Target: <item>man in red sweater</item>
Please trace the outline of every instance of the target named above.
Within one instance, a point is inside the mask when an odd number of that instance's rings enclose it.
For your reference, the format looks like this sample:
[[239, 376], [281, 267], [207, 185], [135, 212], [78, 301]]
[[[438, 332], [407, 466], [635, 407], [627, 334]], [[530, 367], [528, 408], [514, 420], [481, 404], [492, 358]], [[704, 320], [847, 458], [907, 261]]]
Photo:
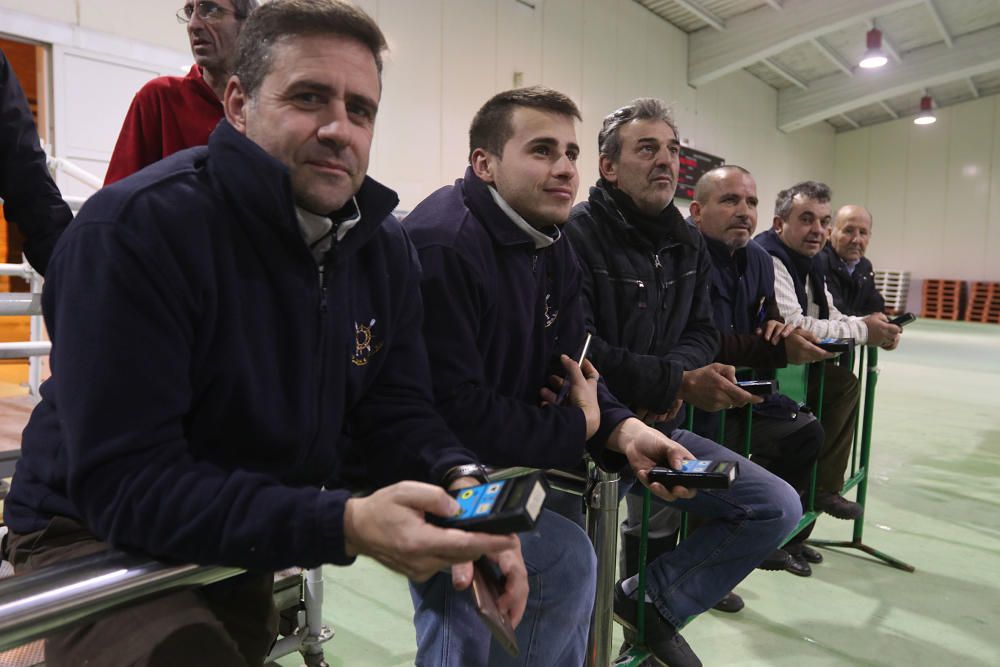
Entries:
[[186, 24], [195, 64], [185, 77], [161, 76], [145, 84], [135, 96], [124, 121], [105, 178], [105, 185], [115, 182], [173, 153], [186, 148], [207, 144], [208, 136], [223, 116], [221, 98], [232, 69], [236, 40], [247, 16], [258, 4], [258, 0], [187, 0], [177, 14], [178, 21]]

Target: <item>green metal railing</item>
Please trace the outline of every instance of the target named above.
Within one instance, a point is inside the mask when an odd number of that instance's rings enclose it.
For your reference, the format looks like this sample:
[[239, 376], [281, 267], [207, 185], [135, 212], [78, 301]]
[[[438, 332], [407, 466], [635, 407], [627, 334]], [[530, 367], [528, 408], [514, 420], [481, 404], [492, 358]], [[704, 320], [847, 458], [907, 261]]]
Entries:
[[[863, 376], [860, 404], [864, 407], [856, 413], [850, 464], [850, 475], [844, 483], [840, 493], [845, 494], [857, 486], [857, 501], [864, 509], [866, 504], [874, 418], [875, 390], [879, 373], [877, 349], [863, 346], [857, 350], [841, 356], [837, 363], [850, 369], [857, 363], [857, 373]], [[798, 365], [779, 370], [777, 376], [781, 392], [802, 403], [807, 402], [809, 384], [815, 376], [817, 385], [816, 419], [821, 420], [824, 401], [826, 361], [806, 365]], [[913, 566], [863, 543], [864, 518], [866, 511], [859, 518], [854, 520], [852, 540], [846, 541], [808, 539], [809, 544], [829, 548], [850, 548], [859, 550], [896, 568], [909, 572], [916, 571]], [[645, 630], [644, 605], [638, 606], [636, 644], [620, 656], [614, 663], [615, 667], [640, 667], [650, 654], [644, 645]], [[644, 488], [639, 556], [638, 599], [643, 600], [646, 580], [645, 571], [647, 558], [648, 526], [652, 496], [649, 490]], [[822, 513], [815, 509], [817, 466], [815, 462], [812, 467], [805, 509], [801, 520], [785, 539], [785, 543], [814, 521]], [[746, 406], [743, 455], [749, 457], [751, 450], [752, 407]], [[720, 411], [718, 442], [724, 441], [726, 411]], [[694, 410], [688, 405], [686, 429], [694, 430]], [[687, 536], [688, 525], [686, 512], [682, 517], [680, 533], [681, 539]]]

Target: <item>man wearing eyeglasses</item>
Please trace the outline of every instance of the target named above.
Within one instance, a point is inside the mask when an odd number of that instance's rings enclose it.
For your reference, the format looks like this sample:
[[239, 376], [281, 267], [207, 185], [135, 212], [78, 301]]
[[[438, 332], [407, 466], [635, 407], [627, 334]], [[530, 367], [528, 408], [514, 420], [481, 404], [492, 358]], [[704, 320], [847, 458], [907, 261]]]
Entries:
[[188, 0], [176, 15], [178, 21], [186, 24], [195, 63], [185, 77], [164, 76], [156, 78], [144, 85], [136, 95], [126, 116], [105, 177], [105, 185], [115, 182], [173, 153], [186, 148], [207, 144], [208, 136], [223, 116], [222, 96], [233, 67], [236, 41], [247, 17], [258, 5], [258, 0]]

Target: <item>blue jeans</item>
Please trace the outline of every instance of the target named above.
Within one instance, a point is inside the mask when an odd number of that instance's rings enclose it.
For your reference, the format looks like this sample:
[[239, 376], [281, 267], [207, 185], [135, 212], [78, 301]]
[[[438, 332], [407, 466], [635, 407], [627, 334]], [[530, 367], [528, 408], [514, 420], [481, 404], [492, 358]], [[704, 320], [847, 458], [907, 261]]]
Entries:
[[706, 520], [672, 551], [661, 556], [647, 565], [647, 594], [660, 612], [674, 627], [681, 628], [691, 618], [709, 609], [755, 568], [791, 533], [802, 515], [801, 501], [797, 492], [788, 484], [763, 468], [713, 441], [677, 428], [668, 436], [683, 445], [698, 459], [717, 460], [739, 460], [739, 476], [728, 490], [701, 490], [692, 498], [667, 503], [654, 498], [654, 512], [657, 507], [685, 511]]
[[410, 582], [418, 647], [416, 665], [430, 667], [528, 666], [583, 665], [596, 586], [596, 560], [593, 548], [585, 533], [577, 524], [544, 508], [534, 531], [520, 535], [523, 555], [528, 574], [529, 592], [525, 614], [515, 631], [521, 655], [515, 659], [494, 641], [475, 610], [469, 591], [456, 591], [452, 585], [450, 572], [439, 573], [424, 583]]

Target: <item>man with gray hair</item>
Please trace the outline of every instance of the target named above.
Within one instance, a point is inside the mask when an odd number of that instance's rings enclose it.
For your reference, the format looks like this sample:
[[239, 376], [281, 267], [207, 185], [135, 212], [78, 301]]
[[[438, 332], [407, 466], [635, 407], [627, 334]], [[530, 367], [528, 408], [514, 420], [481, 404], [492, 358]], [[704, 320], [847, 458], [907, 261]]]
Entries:
[[[898, 345], [901, 329], [890, 323], [884, 313], [874, 313], [862, 318], [841, 313], [834, 304], [819, 262], [815, 260], [826, 242], [831, 220], [831, 190], [825, 183], [804, 180], [778, 193], [772, 228], [755, 237], [756, 242], [771, 254], [774, 267], [775, 297], [779, 312], [787, 328], [803, 328], [819, 338], [852, 338], [858, 344], [878, 345], [890, 351]], [[840, 519], [851, 520], [859, 518], [863, 512], [863, 507], [839, 495], [849, 459], [860, 389], [858, 380], [849, 369], [831, 363], [826, 366], [822, 423], [825, 434], [824, 446], [820, 454], [817, 479], [816, 508]], [[809, 401], [815, 406], [819, 393], [819, 381], [809, 383]]]
[[[711, 262], [703, 239], [684, 219], [673, 202], [679, 166], [679, 142], [675, 123], [662, 101], [647, 98], [635, 100], [606, 117], [599, 135], [600, 177], [588, 200], [576, 206], [565, 229], [583, 265], [583, 301], [587, 328], [594, 333], [590, 355], [612, 392], [635, 412], [700, 459], [739, 461], [739, 476], [728, 490], [700, 490], [694, 497], [666, 503], [666, 515], [686, 510], [705, 521], [672, 551], [673, 525], [654, 526], [660, 538], [650, 545], [654, 558], [647, 568], [646, 644], [657, 660], [673, 667], [702, 664], [678, 632], [688, 620], [726, 599], [728, 610], [737, 611], [743, 602], [729, 592], [788, 536], [802, 515], [798, 495], [788, 484], [750, 461], [709, 440], [679, 428], [681, 399], [710, 411], [761, 401], [736, 386], [734, 367], [712, 363], [719, 345], [709, 297]], [[615, 615], [626, 627], [626, 642], [632, 642], [638, 609], [636, 563], [628, 554], [636, 551], [637, 505], [630, 498], [630, 517], [625, 546], [627, 577], [616, 586]]]
[[185, 77], [167, 76], [157, 77], [144, 85], [135, 96], [127, 113], [105, 176], [106, 185], [121, 179], [179, 150], [207, 144], [209, 134], [223, 117], [222, 97], [229, 77], [233, 70], [237, 38], [248, 16], [258, 5], [258, 0], [187, 0], [175, 17], [186, 26], [195, 63]]

